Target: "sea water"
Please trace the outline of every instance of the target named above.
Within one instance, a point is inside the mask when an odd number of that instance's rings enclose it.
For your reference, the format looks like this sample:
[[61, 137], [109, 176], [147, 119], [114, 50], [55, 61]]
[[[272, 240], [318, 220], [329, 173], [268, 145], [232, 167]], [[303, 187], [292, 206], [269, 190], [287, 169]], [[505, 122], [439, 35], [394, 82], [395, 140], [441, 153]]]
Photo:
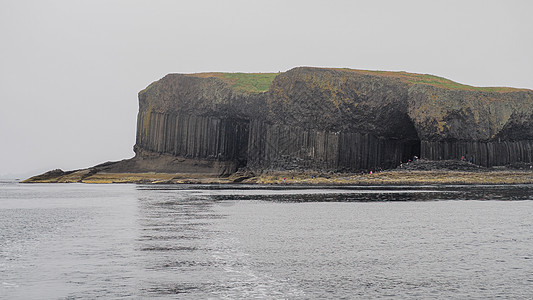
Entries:
[[484, 299], [488, 298], [533, 299], [533, 185], [492, 186], [358, 187], [230, 186], [151, 185], [25, 184], [0, 182], [0, 299], [88, 299], [101, 298], [124, 299], [362, 299], [385, 298], [412, 299]]

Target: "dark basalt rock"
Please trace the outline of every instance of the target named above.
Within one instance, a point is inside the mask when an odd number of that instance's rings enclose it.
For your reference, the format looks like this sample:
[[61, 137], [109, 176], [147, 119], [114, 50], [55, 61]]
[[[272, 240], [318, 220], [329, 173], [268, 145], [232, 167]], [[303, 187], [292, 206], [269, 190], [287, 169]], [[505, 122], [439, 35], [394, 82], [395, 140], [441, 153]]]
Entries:
[[394, 170], [401, 171], [457, 171], [480, 172], [486, 172], [490, 170], [490, 169], [465, 161], [459, 159], [455, 160], [448, 160], [434, 161], [422, 159], [419, 159], [414, 161], [403, 163]]
[[31, 179], [36, 182], [41, 181], [47, 181], [56, 179], [62, 176], [64, 176], [72, 173], [75, 171], [64, 171], [60, 169], [53, 169], [55, 170], [48, 171], [42, 174], [32, 177]]
[[137, 125], [136, 158], [115, 166], [122, 172], [188, 172], [229, 174], [244, 166], [252, 170], [296, 170], [351, 171], [393, 168], [415, 156], [432, 160], [447, 160], [465, 157], [476, 165], [489, 166], [533, 162], [533, 91], [513, 89], [479, 89], [455, 84], [450, 87], [423, 80], [426, 75], [301, 67], [277, 75], [266, 92], [248, 92], [234, 88], [231, 83], [219, 76], [200, 74], [169, 74], [139, 93], [139, 111]]

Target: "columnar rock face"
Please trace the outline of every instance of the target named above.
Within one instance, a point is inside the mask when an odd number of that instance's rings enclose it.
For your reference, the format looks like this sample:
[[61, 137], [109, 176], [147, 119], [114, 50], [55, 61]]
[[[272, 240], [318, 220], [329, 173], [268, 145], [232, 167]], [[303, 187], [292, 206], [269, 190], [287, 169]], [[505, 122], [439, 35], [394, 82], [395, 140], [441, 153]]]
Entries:
[[[438, 77], [400, 72], [380, 72], [339, 69], [296, 68], [284, 73], [274, 74], [231, 74], [215, 73], [193, 74], [169, 74], [139, 93], [140, 106], [137, 125], [136, 161], [161, 155], [187, 161], [187, 173], [197, 165], [197, 172], [227, 174], [245, 166], [254, 170], [300, 170], [345, 171], [371, 170], [394, 167], [416, 155], [430, 159], [449, 159], [464, 156], [478, 164], [486, 166], [533, 161], [533, 91], [503, 88], [475, 88], [461, 85]], [[181, 172], [184, 164], [175, 163], [170, 171]]]
[[519, 162], [533, 162], [533, 127], [531, 122], [533, 114], [533, 92], [529, 90], [502, 89], [498, 91], [454, 90], [419, 84], [409, 87], [409, 115], [415, 123], [419, 137], [422, 141], [421, 150], [421, 156], [432, 160], [451, 159], [464, 156], [477, 164], [485, 166], [504, 165]]
[[249, 127], [248, 122], [238, 119], [191, 115], [179, 113], [171, 114], [152, 112], [148, 114], [140, 112], [139, 125], [146, 128], [146, 132], [140, 133], [138, 137], [138, 144], [142, 149], [158, 153], [164, 153], [191, 158], [201, 158], [214, 159], [226, 161], [246, 161]]

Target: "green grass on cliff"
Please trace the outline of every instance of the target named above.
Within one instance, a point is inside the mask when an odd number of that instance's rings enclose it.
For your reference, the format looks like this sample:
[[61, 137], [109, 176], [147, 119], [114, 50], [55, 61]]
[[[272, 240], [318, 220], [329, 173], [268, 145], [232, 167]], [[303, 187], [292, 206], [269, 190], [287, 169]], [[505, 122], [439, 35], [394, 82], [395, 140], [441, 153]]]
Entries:
[[476, 87], [462, 84], [452, 81], [448, 79], [432, 75], [426, 74], [420, 74], [404, 72], [382, 71], [357, 70], [351, 69], [343, 69], [341, 70], [357, 72], [364, 74], [375, 75], [383, 77], [398, 78], [401, 80], [410, 84], [424, 84], [437, 87], [442, 88], [457, 90], [479, 91], [486, 92], [510, 92], [520, 90], [520, 89], [505, 87]]
[[259, 93], [267, 91], [275, 77], [279, 74], [277, 73], [221, 73], [215, 72], [213, 73], [203, 73], [191, 74], [190, 76], [206, 78], [213, 77], [218, 78], [229, 84], [232, 88], [238, 91], [248, 93]]
[[[344, 68], [329, 68], [329, 69], [356, 73], [389, 78], [394, 79], [398, 79], [409, 84], [423, 84], [440, 88], [455, 90], [477, 91], [486, 92], [511, 92], [525, 90], [516, 88], [504, 87], [476, 87], [455, 82], [445, 78], [427, 74], [420, 74], [404, 72], [360, 70]], [[269, 89], [272, 82], [279, 73], [232, 73], [211, 72], [207, 73], [198, 73], [186, 75], [189, 76], [204, 78], [218, 78], [225, 82], [232, 88], [237, 91], [245, 93], [260, 93], [265, 92]]]

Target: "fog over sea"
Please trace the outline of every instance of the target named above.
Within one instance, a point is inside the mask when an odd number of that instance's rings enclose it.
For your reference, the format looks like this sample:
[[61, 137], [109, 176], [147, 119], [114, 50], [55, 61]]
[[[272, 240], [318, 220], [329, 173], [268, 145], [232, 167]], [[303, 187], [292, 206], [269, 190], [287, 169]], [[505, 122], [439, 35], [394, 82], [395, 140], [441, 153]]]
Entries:
[[386, 298], [409, 299], [529, 299], [533, 298], [533, 185], [481, 186], [296, 187], [292, 186], [207, 185], [61, 184], [22, 184], [6, 181], [0, 183], [0, 299], [143, 299], [365, 299]]

